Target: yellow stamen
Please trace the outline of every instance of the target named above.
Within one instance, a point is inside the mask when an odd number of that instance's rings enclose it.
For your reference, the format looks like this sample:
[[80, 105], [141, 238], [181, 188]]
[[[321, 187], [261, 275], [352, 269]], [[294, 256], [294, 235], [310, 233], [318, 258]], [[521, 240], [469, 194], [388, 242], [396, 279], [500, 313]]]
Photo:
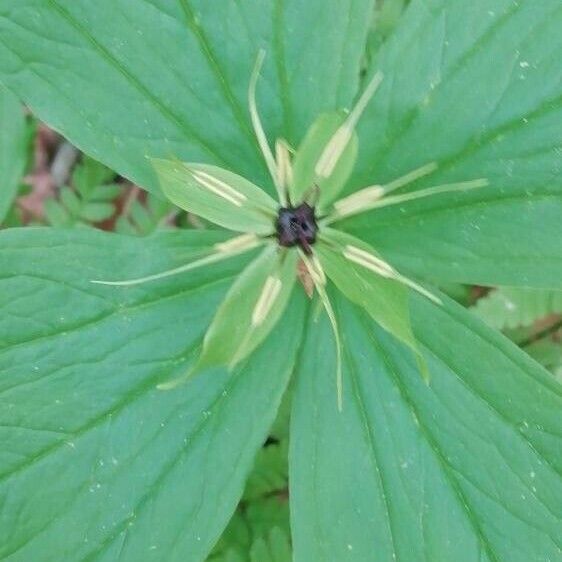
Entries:
[[194, 178], [200, 185], [222, 198], [230, 202], [236, 206], [241, 207], [246, 200], [247, 202], [247, 197], [223, 181], [218, 179], [207, 173], [202, 171], [191, 171], [191, 173]]
[[252, 326], [255, 327], [259, 326], [267, 317], [280, 293], [282, 286], [281, 280], [277, 277], [269, 276], [266, 280], [261, 293], [256, 304], [252, 314]]
[[268, 142], [260, 119], [256, 101], [256, 90], [257, 82], [265, 57], [265, 52], [262, 48], [259, 52], [251, 77], [248, 94], [249, 109], [252, 123], [257, 140], [268, 169], [278, 193], [280, 202], [283, 196], [282, 189], [281, 189], [275, 160]]
[[242, 251], [248, 250], [260, 244], [260, 239], [255, 234], [249, 233], [251, 234], [244, 234], [231, 239], [224, 242], [215, 244], [214, 248], [217, 252], [229, 254], [230, 253], [236, 253]]
[[383, 198], [369, 207], [371, 209], [393, 205], [440, 194], [451, 193], [481, 188], [489, 185], [488, 179], [478, 179], [464, 182], [455, 183], [432, 187], [412, 192]]
[[292, 185], [293, 181], [293, 173], [288, 143], [283, 139], [278, 139], [276, 142], [276, 154], [277, 170], [280, 187], [280, 203], [284, 206], [288, 203], [285, 194]]
[[402, 176], [383, 186], [384, 194], [387, 194], [413, 182], [433, 172], [438, 168], [438, 164], [435, 162], [430, 162]]
[[315, 174], [321, 178], [327, 178], [331, 176], [339, 160], [351, 139], [354, 130], [361, 116], [370, 100], [382, 82], [383, 76], [381, 72], [377, 72], [372, 79], [345, 121], [338, 129], [327, 144], [316, 165], [315, 170]]
[[334, 206], [336, 214], [341, 217], [355, 214], [362, 211], [366, 206], [371, 205], [380, 199], [384, 194], [384, 188], [381, 186], [371, 186], [355, 193], [336, 202]]
[[433, 302], [440, 305], [442, 304], [441, 300], [423, 287], [417, 283], [399, 273], [389, 264], [380, 258], [368, 252], [354, 246], [347, 245], [343, 251], [343, 255], [349, 260], [368, 269], [374, 273], [386, 278], [393, 279], [411, 288], [424, 296]]
[[396, 275], [396, 271], [388, 263], [368, 252], [351, 245], [347, 245], [343, 251], [344, 257], [370, 270], [379, 275], [386, 277], [393, 277]]

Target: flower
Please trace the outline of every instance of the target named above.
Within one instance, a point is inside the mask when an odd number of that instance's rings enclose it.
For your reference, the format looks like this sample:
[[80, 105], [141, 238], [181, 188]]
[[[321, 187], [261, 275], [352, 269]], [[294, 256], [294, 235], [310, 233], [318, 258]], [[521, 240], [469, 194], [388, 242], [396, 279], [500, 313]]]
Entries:
[[[487, 185], [487, 180], [480, 179], [428, 188], [408, 193], [394, 194], [408, 184], [434, 171], [437, 163], [429, 163], [387, 184], [368, 186], [346, 197], [337, 199], [353, 171], [358, 145], [355, 128], [363, 112], [383, 80], [382, 73], [375, 73], [350, 112], [336, 112], [319, 115], [294, 155], [284, 139], [276, 140], [274, 154], [266, 137], [258, 112], [255, 93], [264, 55], [263, 50], [259, 55], [250, 82], [248, 99], [251, 119], [258, 143], [277, 192], [277, 201], [259, 187], [233, 172], [211, 165], [158, 159], [152, 160], [164, 194], [176, 205], [227, 229], [244, 233], [216, 245], [205, 255], [183, 266], [142, 278], [123, 281], [92, 281], [106, 285], [127, 286], [153, 281], [209, 265], [264, 246], [261, 253], [238, 277], [226, 295], [205, 335], [201, 355], [188, 375], [214, 365], [226, 365], [231, 369], [248, 356], [269, 334], [283, 314], [297, 280], [301, 281], [310, 297], [315, 289], [332, 326], [336, 346], [338, 406], [342, 406], [341, 344], [336, 315], [326, 290], [328, 278], [349, 299], [363, 308], [384, 328], [411, 348], [420, 357], [409, 320], [408, 292], [411, 288], [439, 305], [439, 299], [421, 285], [401, 274], [366, 243], [331, 226], [344, 218], [375, 209], [441, 193], [478, 188]], [[174, 388], [185, 376], [159, 386], [164, 389]], [[427, 375], [426, 367], [420, 359], [420, 370]]]

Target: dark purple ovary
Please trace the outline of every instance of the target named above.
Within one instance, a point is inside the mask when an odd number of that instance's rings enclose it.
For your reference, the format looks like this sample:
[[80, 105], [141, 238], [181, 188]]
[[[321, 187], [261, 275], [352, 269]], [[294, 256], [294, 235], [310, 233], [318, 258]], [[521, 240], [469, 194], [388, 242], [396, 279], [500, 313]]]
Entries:
[[280, 208], [278, 214], [276, 225], [277, 235], [279, 245], [286, 247], [300, 246], [303, 251], [308, 255], [312, 253], [311, 245], [315, 243], [318, 229], [315, 214], [315, 209], [306, 203], [303, 203], [296, 207]]

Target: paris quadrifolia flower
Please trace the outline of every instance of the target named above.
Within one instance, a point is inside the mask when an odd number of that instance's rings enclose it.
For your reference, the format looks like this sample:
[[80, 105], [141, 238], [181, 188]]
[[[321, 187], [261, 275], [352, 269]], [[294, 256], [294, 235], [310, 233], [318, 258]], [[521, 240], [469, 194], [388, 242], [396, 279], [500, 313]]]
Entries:
[[260, 345], [280, 319], [298, 280], [310, 297], [319, 299], [333, 329], [337, 361], [336, 371], [338, 408], [342, 407], [341, 341], [336, 313], [331, 303], [327, 289], [328, 279], [350, 300], [364, 309], [386, 330], [410, 347], [417, 358], [422, 374], [427, 377], [427, 370], [420, 356], [410, 323], [408, 296], [412, 289], [439, 305], [440, 300], [419, 283], [401, 274], [368, 244], [336, 228], [338, 222], [353, 215], [434, 195], [483, 187], [488, 181], [480, 179], [403, 192], [401, 188], [437, 170], [437, 163], [429, 163], [386, 184], [368, 186], [346, 197], [337, 199], [353, 171], [358, 145], [355, 129], [359, 119], [383, 80], [381, 72], [376, 72], [352, 109], [319, 115], [295, 152], [284, 139], [277, 139], [272, 149], [262, 126], [256, 102], [256, 88], [265, 52], [260, 53], [250, 80], [248, 96], [249, 110], [255, 134], [277, 194], [277, 201], [265, 191], [237, 174], [213, 165], [158, 159], [152, 160], [164, 194], [179, 207], [225, 228], [242, 234], [217, 244], [201, 257], [180, 267], [138, 279], [122, 281], [92, 281], [101, 284], [123, 286], [142, 284], [204, 267], [260, 247], [262, 252], [240, 274], [226, 295], [205, 335], [201, 354], [187, 376], [159, 385], [163, 389], [170, 389], [189, 376], [210, 366], [225, 365], [232, 369]]

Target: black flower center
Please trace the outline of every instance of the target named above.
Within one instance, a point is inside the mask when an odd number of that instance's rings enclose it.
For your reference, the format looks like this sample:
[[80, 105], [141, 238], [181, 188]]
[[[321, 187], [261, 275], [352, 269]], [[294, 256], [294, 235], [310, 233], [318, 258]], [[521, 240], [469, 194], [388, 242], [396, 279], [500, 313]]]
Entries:
[[311, 254], [311, 245], [315, 243], [318, 229], [315, 214], [315, 209], [305, 202], [296, 207], [283, 207], [279, 209], [276, 224], [277, 237], [279, 245], [286, 247], [293, 247], [298, 245], [306, 254]]

